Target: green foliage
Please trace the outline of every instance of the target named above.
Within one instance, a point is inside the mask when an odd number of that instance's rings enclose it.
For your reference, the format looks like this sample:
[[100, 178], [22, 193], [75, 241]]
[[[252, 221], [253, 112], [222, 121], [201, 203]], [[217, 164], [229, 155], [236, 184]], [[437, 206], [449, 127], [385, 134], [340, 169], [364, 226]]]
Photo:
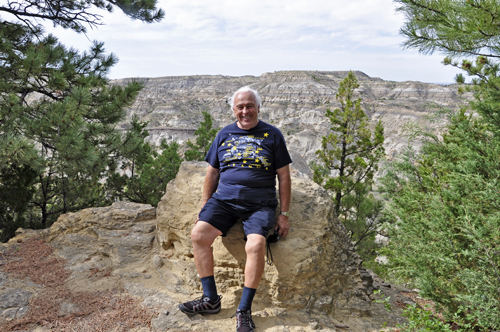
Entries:
[[382, 296], [384, 295], [382, 291], [381, 290], [377, 290], [372, 293], [377, 297], [380, 298], [373, 301], [373, 302], [378, 303], [380, 303], [384, 305], [384, 307], [387, 311], [391, 311], [392, 308], [391, 307], [390, 296], [384, 297]]
[[442, 321], [438, 318], [434, 316], [430, 310], [420, 308], [416, 305], [411, 305], [403, 310], [403, 316], [407, 317], [408, 323], [403, 324], [399, 324], [395, 327], [401, 332], [421, 332], [425, 331], [432, 332], [450, 332], [454, 331], [450, 326], [450, 325]]
[[0, 193], [2, 197], [0, 224], [6, 237], [11, 236], [13, 228], [19, 226], [35, 228], [49, 226], [59, 214], [108, 203], [109, 196], [103, 181], [116, 170], [124, 145], [128, 144], [116, 128], [117, 123], [125, 118], [124, 108], [131, 105], [142, 85], [136, 82], [123, 86], [110, 85], [106, 75], [117, 60], [114, 55], [105, 55], [102, 43], [95, 42], [87, 53], [65, 48], [53, 35], [46, 35], [36, 19], [50, 20], [54, 24], [83, 33], [86, 26], [101, 25], [100, 16], [92, 11], [93, 7], [111, 11], [114, 6], [119, 7], [129, 16], [149, 22], [161, 19], [163, 12], [155, 9], [156, 0], [128, 1], [85, 1], [69, 1], [7, 1], [0, 6], [0, 12], [10, 13], [18, 20], [14, 22], [0, 19]]
[[28, 166], [21, 166], [13, 165], [10, 167], [3, 167], [0, 171], [0, 242], [9, 238], [15, 234], [15, 230], [23, 224], [25, 220], [24, 212], [28, 209], [28, 205], [32, 198], [34, 193], [33, 183], [35, 182], [37, 176], [37, 172]]
[[341, 107], [333, 110], [327, 109], [326, 115], [331, 125], [329, 134], [322, 137], [321, 149], [315, 152], [319, 161], [310, 165], [314, 172], [313, 180], [332, 193], [335, 204], [336, 212], [350, 233], [356, 247], [361, 250], [360, 254], [366, 258], [373, 254], [375, 248], [373, 240], [378, 226], [378, 216], [383, 205], [371, 194], [374, 175], [378, 168], [378, 163], [384, 154], [383, 143], [384, 139], [382, 122], [376, 124], [373, 135], [369, 127], [369, 120], [361, 107], [361, 98], [354, 100], [353, 95], [354, 91], [359, 85], [355, 74], [350, 72], [340, 84], [336, 98]]
[[204, 111], [202, 112], [204, 119], [194, 134], [196, 137], [196, 144], [189, 141], [187, 143], [189, 149], [186, 151], [184, 156], [187, 161], [199, 160], [203, 161], [210, 147], [220, 128], [212, 128], [213, 124], [211, 115], [208, 112]]
[[485, 57], [479, 57], [475, 62], [467, 62], [471, 64], [468, 66], [462, 64], [461, 68], [466, 70], [467, 74], [475, 77], [472, 82], [473, 84], [466, 87], [474, 92], [475, 100], [470, 102], [471, 108], [481, 114], [484, 121], [490, 125], [488, 129], [500, 135], [500, 77], [499, 64], [489, 60]]
[[149, 135], [145, 128], [148, 123], [140, 122], [136, 116], [132, 120], [132, 128], [128, 131], [126, 140], [128, 144], [124, 145], [127, 149], [121, 153], [126, 157], [121, 166], [121, 172], [112, 174], [107, 181], [108, 185], [111, 190], [113, 199], [125, 199], [133, 202], [149, 204], [156, 207], [162, 196], [164, 195], [167, 183], [176, 176], [182, 160], [178, 152], [179, 146], [177, 142], [167, 143], [163, 140], [160, 146], [161, 154], [154, 146], [143, 140]]
[[[471, 103], [472, 108], [483, 116], [484, 120], [493, 125], [489, 130], [500, 131], [500, 80], [498, 59], [500, 55], [500, 49], [498, 41], [500, 34], [500, 16], [496, 13], [500, 12], [500, 2], [490, 0], [440, 0], [436, 1], [422, 0], [396, 0], [400, 5], [399, 10], [405, 13], [407, 20], [401, 31], [407, 38], [404, 47], [417, 49], [423, 53], [431, 53], [437, 50], [447, 55], [443, 62], [446, 65], [451, 65], [464, 70], [467, 75], [473, 77], [472, 84], [462, 89], [475, 91], [476, 100]], [[465, 78], [463, 74], [458, 74], [455, 80], [459, 83], [465, 83]], [[475, 60], [471, 61], [472, 56]]]
[[404, 47], [416, 49], [423, 53], [431, 53], [438, 50], [452, 57], [498, 55], [498, 34], [500, 30], [500, 18], [497, 13], [500, 9], [500, 2], [492, 0], [394, 0], [400, 5], [398, 9], [404, 13], [407, 19], [400, 32], [407, 37]]
[[[121, 142], [119, 133], [114, 130], [115, 123], [124, 117], [124, 107], [129, 106], [142, 86], [134, 83], [125, 87], [107, 86], [108, 82], [103, 76], [116, 61], [113, 56], [105, 57], [102, 44], [95, 43], [89, 53], [79, 54], [72, 50], [67, 50], [53, 36], [43, 37], [41, 33], [33, 34], [28, 29], [15, 29], [15, 25], [1, 21], [2, 30], [0, 52], [3, 56], [2, 77], [0, 84], [0, 131], [4, 137], [11, 136], [12, 140], [0, 140], [6, 144], [1, 146], [6, 163], [17, 167], [29, 166], [36, 159], [38, 174], [30, 207], [37, 210], [42, 227], [50, 225], [59, 214], [80, 209], [103, 201], [103, 188], [99, 181], [114, 163], [110, 159]], [[8, 152], [10, 145], [21, 147], [15, 153], [17, 157]]]
[[164, 11], [161, 9], [156, 9], [157, 0], [112, 0], [114, 1], [103, 0], [95, 1], [91, 0], [69, 1], [52, 0], [38, 1], [29, 1], [25, 0], [17, 1], [8, 0], [0, 5], [0, 11], [14, 15], [18, 20], [31, 29], [38, 29], [39, 27], [33, 18], [52, 21], [54, 25], [84, 33], [87, 31], [87, 26], [95, 28], [102, 24], [101, 17], [94, 9], [99, 9], [112, 12], [114, 7], [118, 7], [128, 16], [133, 19], [137, 19], [149, 23], [160, 21], [164, 16]]
[[[424, 331], [433, 332], [451, 332], [453, 331], [462, 332], [468, 331], [467, 328], [470, 328], [470, 325], [463, 325], [461, 329], [458, 329], [456, 322], [453, 330], [449, 323], [444, 322], [433, 314], [429, 308], [422, 309], [418, 304], [414, 304], [407, 306], [403, 310], [402, 316], [407, 318], [408, 322], [401, 324], [397, 324], [396, 328], [398, 332], [418, 332]], [[391, 304], [391, 296], [384, 297], [383, 291], [377, 290], [373, 292], [377, 299], [372, 302], [383, 304], [385, 309], [388, 311], [392, 311]], [[385, 328], [386, 323], [384, 325]]]
[[450, 115], [448, 130], [441, 140], [428, 134], [429, 141], [423, 146], [420, 156], [409, 148], [400, 161], [394, 162], [382, 182], [390, 202], [385, 213], [392, 226], [387, 229], [391, 240], [384, 253], [389, 256], [390, 268], [404, 280], [412, 283], [421, 290], [421, 295], [435, 301], [449, 319], [459, 312], [470, 322], [476, 322], [478, 328], [500, 327], [500, 254], [500, 170], [499, 166], [500, 139], [487, 130], [489, 126], [479, 118], [467, 115], [463, 109], [459, 114]]

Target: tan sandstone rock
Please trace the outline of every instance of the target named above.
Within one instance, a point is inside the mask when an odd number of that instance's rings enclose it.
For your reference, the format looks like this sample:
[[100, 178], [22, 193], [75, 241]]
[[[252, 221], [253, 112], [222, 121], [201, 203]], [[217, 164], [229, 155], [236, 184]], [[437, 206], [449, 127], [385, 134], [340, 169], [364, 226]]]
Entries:
[[92, 268], [119, 270], [125, 268], [129, 270], [132, 266], [142, 267], [150, 261], [149, 256], [153, 253], [156, 228], [156, 209], [149, 205], [126, 202], [115, 202], [110, 207], [84, 209], [78, 212], [61, 215], [56, 222], [47, 231], [45, 237], [58, 251], [59, 255], [66, 259], [70, 264], [70, 269], [75, 272], [88, 270]]
[[[271, 266], [267, 265], [254, 302], [254, 310], [269, 310], [269, 308], [284, 308], [288, 311], [300, 311], [309, 315], [331, 317], [335, 321], [354, 321], [359, 325], [363, 317], [371, 316], [372, 303], [369, 297], [372, 291], [372, 277], [362, 268], [360, 259], [354, 252], [345, 228], [334, 216], [332, 201], [326, 191], [309, 179], [293, 178], [292, 195], [290, 213], [291, 231], [289, 236], [270, 246], [275, 263]], [[185, 162], [181, 165], [177, 178], [168, 184], [166, 192], [157, 209], [158, 242], [163, 251], [159, 254], [164, 265], [158, 269], [168, 287], [173, 290], [190, 292], [192, 296], [201, 290], [194, 265], [190, 236], [190, 232], [200, 208], [203, 182], [207, 164], [203, 162]], [[215, 276], [219, 292], [223, 295], [223, 306], [235, 311], [243, 288], [243, 270], [245, 262], [244, 235], [241, 223], [237, 223], [225, 237], [218, 237], [213, 246], [215, 265]], [[369, 322], [364, 328], [369, 327]]]

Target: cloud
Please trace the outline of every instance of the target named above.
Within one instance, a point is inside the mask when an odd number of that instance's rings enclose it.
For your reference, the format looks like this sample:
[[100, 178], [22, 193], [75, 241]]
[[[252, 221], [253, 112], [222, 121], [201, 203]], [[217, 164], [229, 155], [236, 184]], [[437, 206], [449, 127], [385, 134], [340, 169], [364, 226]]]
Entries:
[[324, 42], [324, 36], [341, 35], [345, 39], [362, 44], [369, 41], [368, 37], [373, 34], [397, 37], [398, 30], [403, 21], [401, 15], [396, 15], [393, 0], [377, 0], [325, 1], [321, 0], [301, 1], [284, 1], [280, 0], [268, 1], [198, 1], [163, 1], [159, 3], [166, 13], [166, 17], [161, 23], [147, 24], [137, 21], [132, 21], [117, 11], [112, 14], [104, 14], [105, 26], [99, 28], [99, 32], [93, 31], [90, 35], [109, 35], [115, 38], [126, 38], [132, 41], [154, 40], [163, 41], [184, 38], [190, 41], [207, 41], [207, 37], [213, 41], [230, 41], [236, 43], [244, 43], [251, 41], [279, 40], [283, 42], [300, 38], [309, 40], [316, 39]]
[[[450, 71], [435, 69], [442, 66], [437, 58], [417, 56], [415, 52], [403, 51], [400, 46], [404, 39], [398, 32], [405, 18], [395, 10], [396, 6], [392, 0], [307, 0], [240, 0], [236, 1], [224, 0], [160, 0], [159, 5], [167, 14], [161, 23], [148, 24], [129, 18], [117, 10], [113, 14], [103, 13], [105, 25], [89, 32], [86, 37], [67, 30], [49, 28], [65, 43], [83, 50], [89, 47], [89, 40], [104, 40], [107, 50], [118, 55], [120, 62], [111, 70], [111, 77], [162, 76], [192, 74], [259, 75], [264, 72], [290, 69], [329, 70], [354, 69], [359, 70], [366, 68], [367, 74], [395, 80], [413, 79], [427, 81], [445, 81]], [[424, 67], [419, 70], [412, 69], [418, 64]]]

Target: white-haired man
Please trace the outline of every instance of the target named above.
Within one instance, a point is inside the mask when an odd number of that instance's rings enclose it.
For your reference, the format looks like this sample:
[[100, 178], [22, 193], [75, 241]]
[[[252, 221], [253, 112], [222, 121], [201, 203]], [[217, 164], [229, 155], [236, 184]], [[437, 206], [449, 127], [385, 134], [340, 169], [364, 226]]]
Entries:
[[[291, 192], [291, 182], [289, 164], [292, 162], [282, 134], [277, 128], [258, 119], [262, 100], [256, 91], [244, 86], [236, 91], [230, 102], [236, 121], [222, 129], [215, 139], [205, 159], [209, 163], [203, 189], [202, 207], [191, 234], [195, 263], [203, 288], [203, 297], [179, 305], [180, 310], [187, 314], [206, 313], [219, 313], [221, 306], [221, 297], [217, 293], [214, 275], [214, 260], [211, 247], [214, 240], [220, 235], [224, 236], [238, 219], [242, 220], [247, 241], [245, 247], [247, 257], [244, 273], [244, 287], [242, 297], [236, 313], [237, 323], [237, 332], [252, 332], [255, 328], [251, 315], [251, 307], [254, 296], [264, 271], [265, 261], [266, 238], [269, 231], [273, 228], [279, 232], [280, 237], [287, 237], [290, 227], [288, 217]], [[278, 202], [276, 196], [276, 175], [279, 182], [280, 215], [275, 221], [275, 213]]]

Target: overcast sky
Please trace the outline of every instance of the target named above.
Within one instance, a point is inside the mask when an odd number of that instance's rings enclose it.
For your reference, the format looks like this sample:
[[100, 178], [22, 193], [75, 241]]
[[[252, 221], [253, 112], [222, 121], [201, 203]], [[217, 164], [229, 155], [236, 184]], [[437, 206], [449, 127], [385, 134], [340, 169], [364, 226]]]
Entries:
[[87, 36], [67, 30], [48, 28], [65, 44], [83, 50], [88, 49], [91, 40], [103, 41], [107, 52], [112, 52], [119, 57], [119, 63], [110, 71], [110, 78], [141, 77], [216, 74], [235, 76], [248, 75], [258, 76], [264, 73], [285, 70], [314, 70], [323, 71], [346, 70], [360, 70], [370, 76], [387, 80], [402, 81], [409, 80], [438, 83], [453, 82], [457, 69], [442, 65], [443, 54], [422, 55], [413, 50], [403, 50], [401, 45], [405, 38], [398, 33], [404, 21], [404, 15], [395, 11], [396, 5], [390, 0], [220, 0], [160, 0], [159, 5], [167, 14], [161, 23], [148, 24], [130, 19], [118, 10], [109, 15], [103, 12], [105, 25], [88, 32]]

